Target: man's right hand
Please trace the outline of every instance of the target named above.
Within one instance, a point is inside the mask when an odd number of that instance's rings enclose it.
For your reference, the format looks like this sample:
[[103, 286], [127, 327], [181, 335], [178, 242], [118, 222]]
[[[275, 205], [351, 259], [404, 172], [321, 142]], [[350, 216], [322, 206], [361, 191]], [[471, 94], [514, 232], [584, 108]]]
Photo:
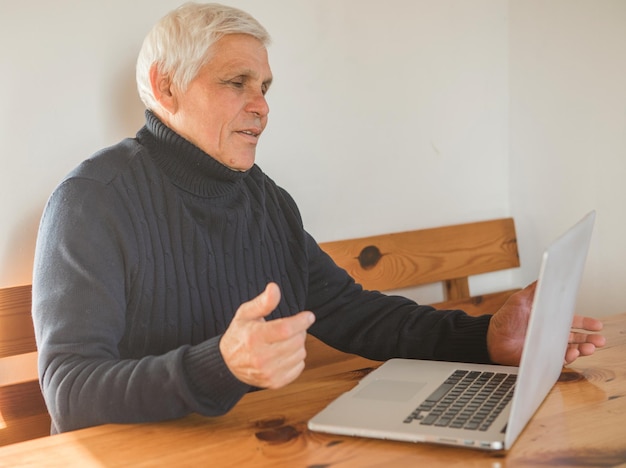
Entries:
[[255, 387], [276, 389], [284, 386], [296, 379], [304, 368], [306, 330], [316, 321], [313, 312], [305, 311], [290, 317], [268, 321], [264, 319], [278, 306], [280, 299], [280, 290], [277, 284], [269, 283], [264, 292], [252, 300], [241, 305], [237, 311], [231, 323], [221, 339], [219, 347], [225, 362], [232, 373], [241, 381]]

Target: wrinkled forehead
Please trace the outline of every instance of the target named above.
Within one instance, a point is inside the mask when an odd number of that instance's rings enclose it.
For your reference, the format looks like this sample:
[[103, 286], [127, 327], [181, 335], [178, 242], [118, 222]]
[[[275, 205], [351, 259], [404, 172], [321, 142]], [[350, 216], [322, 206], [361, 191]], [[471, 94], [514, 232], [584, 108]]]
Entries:
[[211, 46], [206, 65], [217, 72], [230, 73], [236, 73], [244, 75], [267, 82], [272, 82], [272, 74], [269, 62], [267, 49], [264, 44], [253, 36], [241, 34], [230, 34], [222, 37]]

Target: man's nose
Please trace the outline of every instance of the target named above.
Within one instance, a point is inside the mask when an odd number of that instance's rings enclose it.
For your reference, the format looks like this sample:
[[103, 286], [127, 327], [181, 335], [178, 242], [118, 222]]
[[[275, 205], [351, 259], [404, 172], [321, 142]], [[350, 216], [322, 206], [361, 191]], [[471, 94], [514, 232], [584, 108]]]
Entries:
[[263, 93], [258, 93], [251, 97], [246, 109], [249, 112], [256, 114], [262, 118], [266, 117], [269, 113], [269, 106], [265, 97]]

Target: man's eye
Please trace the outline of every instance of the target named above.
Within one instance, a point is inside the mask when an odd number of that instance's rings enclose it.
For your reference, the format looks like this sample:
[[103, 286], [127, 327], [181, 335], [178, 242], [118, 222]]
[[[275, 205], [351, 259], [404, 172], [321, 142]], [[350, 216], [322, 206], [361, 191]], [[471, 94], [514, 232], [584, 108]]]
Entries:
[[232, 79], [225, 79], [221, 80], [222, 85], [231, 86], [237, 88], [243, 88], [245, 84], [245, 80], [241, 78], [236, 78]]

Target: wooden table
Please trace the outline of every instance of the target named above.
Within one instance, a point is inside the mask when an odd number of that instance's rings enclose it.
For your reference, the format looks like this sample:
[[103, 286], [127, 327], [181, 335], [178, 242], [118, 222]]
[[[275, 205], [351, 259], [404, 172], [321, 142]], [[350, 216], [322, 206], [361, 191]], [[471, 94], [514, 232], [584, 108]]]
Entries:
[[276, 391], [265, 390], [247, 395], [228, 415], [216, 419], [194, 415], [170, 422], [127, 425], [106, 425], [20, 443], [0, 448], [0, 466], [182, 466], [329, 467], [408, 466], [483, 467], [570, 466], [603, 467], [626, 466], [626, 313], [605, 318], [607, 346], [590, 357], [582, 358], [563, 372], [559, 381], [510, 451], [489, 453], [476, 450], [328, 435], [310, 432], [306, 426], [308, 420], [339, 394], [351, 388], [379, 363], [334, 351], [314, 340], [310, 341], [308, 367], [299, 379], [287, 387]]

